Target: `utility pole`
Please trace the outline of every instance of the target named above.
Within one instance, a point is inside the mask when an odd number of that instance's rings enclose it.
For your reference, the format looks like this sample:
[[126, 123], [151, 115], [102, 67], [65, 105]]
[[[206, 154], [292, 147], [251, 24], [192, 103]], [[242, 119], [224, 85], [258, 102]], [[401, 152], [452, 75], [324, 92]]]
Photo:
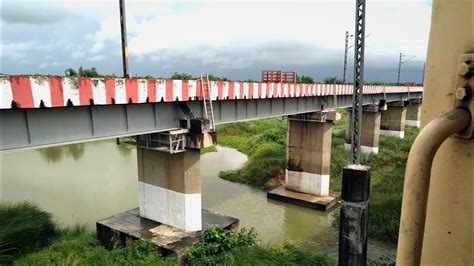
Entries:
[[346, 166], [343, 170], [343, 174], [341, 194], [342, 203], [340, 213], [339, 246], [339, 258], [338, 262], [340, 266], [353, 265], [366, 265], [367, 253], [368, 204], [370, 184], [370, 167], [361, 165], [360, 158], [361, 149], [360, 142], [363, 103], [364, 63], [365, 29], [365, 12], [366, 0], [356, 0], [355, 40], [354, 65], [354, 88], [353, 93], [352, 116], [351, 157], [352, 164]]
[[399, 59], [398, 72], [397, 81], [397, 85], [402, 85], [400, 84], [401, 68], [402, 64], [406, 63], [407, 62], [412, 60], [410, 59], [417, 57], [415, 56], [414, 55], [409, 57], [409, 58], [404, 61], [402, 61], [402, 58], [407, 56], [406, 54], [400, 53]]
[[121, 35], [122, 53], [123, 73], [123, 77], [125, 78], [129, 78], [128, 63], [128, 54], [127, 39], [126, 18], [125, 5], [124, 0], [119, 0], [120, 17]]
[[404, 56], [403, 53], [400, 53], [399, 59], [398, 74], [397, 81], [397, 85], [400, 85], [400, 76], [402, 61], [402, 57]]
[[353, 37], [352, 36], [354, 35], [349, 35], [349, 31], [346, 31], [345, 40], [345, 46], [344, 61], [343, 78], [343, 84], [347, 83], [346, 82], [347, 70], [347, 60], [349, 45], [348, 47], [349, 36]]

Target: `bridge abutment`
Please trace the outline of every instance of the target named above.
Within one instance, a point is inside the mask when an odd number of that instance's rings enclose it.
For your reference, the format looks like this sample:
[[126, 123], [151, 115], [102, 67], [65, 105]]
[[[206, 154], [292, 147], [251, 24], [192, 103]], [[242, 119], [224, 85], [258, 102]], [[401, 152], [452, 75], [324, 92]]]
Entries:
[[406, 124], [407, 126], [416, 127], [420, 128], [421, 123], [420, 119], [421, 115], [421, 98], [417, 99], [410, 100], [410, 104], [407, 106], [406, 119]]
[[404, 133], [406, 116], [407, 111], [406, 102], [402, 101], [398, 101], [400, 102], [388, 103], [388, 109], [385, 111], [383, 111], [381, 117], [380, 134], [384, 135], [397, 137], [400, 138], [404, 138], [405, 132]]
[[274, 189], [266, 195], [270, 198], [275, 199], [321, 210], [327, 210], [334, 205], [336, 201], [336, 197], [330, 195], [329, 187], [330, 179], [330, 170], [332, 127], [332, 121], [337, 119], [339, 114], [334, 111], [327, 112], [317, 112], [288, 116], [287, 148], [285, 176], [285, 186]]
[[[379, 138], [380, 134], [381, 114], [381, 108], [377, 105], [363, 106], [363, 113], [361, 133], [361, 153], [372, 153], [377, 154], [379, 151]], [[352, 120], [352, 111], [349, 107], [348, 112], [348, 116], [346, 124], [346, 128], [345, 141], [344, 145], [347, 150], [351, 149]]]

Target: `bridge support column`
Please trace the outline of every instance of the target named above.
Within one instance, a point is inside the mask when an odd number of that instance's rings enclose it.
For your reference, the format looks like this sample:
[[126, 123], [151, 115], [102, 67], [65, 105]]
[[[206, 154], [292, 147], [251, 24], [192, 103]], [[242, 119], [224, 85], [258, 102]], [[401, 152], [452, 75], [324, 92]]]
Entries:
[[[380, 109], [378, 105], [363, 106], [362, 128], [361, 133], [361, 153], [373, 153], [377, 154], [379, 150], [379, 140], [380, 132], [381, 114]], [[346, 125], [345, 143], [344, 145], [347, 150], [351, 149], [352, 120], [352, 111], [350, 108], [348, 111], [348, 117]]]
[[288, 117], [287, 148], [287, 165], [285, 175], [285, 185], [267, 193], [268, 197], [304, 206], [322, 210], [327, 210], [335, 204], [336, 199], [330, 195], [329, 189], [330, 175], [331, 142], [332, 134], [332, 121], [338, 119], [338, 114], [334, 111], [325, 113], [318, 112], [314, 113], [296, 115]]
[[415, 100], [410, 100], [410, 103], [407, 107], [406, 120], [406, 125], [409, 126], [414, 127], [418, 127], [419, 129], [421, 122], [420, 123], [421, 111], [421, 99], [413, 99]]
[[173, 154], [137, 147], [139, 186], [139, 212], [140, 216], [157, 222], [188, 231], [198, 231], [202, 229], [201, 202], [200, 167], [200, 154], [199, 150], [188, 150], [184, 152]]
[[397, 137], [400, 138], [404, 138], [404, 132], [406, 116], [406, 109], [407, 111], [406, 104], [407, 102], [400, 101], [395, 103], [388, 103], [388, 109], [385, 111], [383, 111], [381, 117], [380, 134], [384, 135]]

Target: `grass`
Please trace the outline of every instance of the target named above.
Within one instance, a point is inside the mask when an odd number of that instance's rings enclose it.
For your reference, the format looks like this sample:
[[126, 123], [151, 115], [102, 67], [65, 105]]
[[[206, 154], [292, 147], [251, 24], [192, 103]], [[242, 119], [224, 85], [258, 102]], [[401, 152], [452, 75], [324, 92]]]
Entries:
[[286, 265], [335, 265], [335, 261], [325, 254], [304, 248], [291, 242], [283, 242], [273, 245], [258, 245], [258, 237], [256, 233], [253, 229], [249, 230], [243, 229], [239, 232], [235, 232], [217, 228], [212, 228], [205, 231], [203, 236], [200, 241], [189, 250], [186, 255], [186, 264], [193, 265]]
[[[398, 239], [398, 233], [405, 168], [409, 150], [419, 130], [415, 128], [405, 127], [405, 139], [384, 136], [380, 136], [379, 154], [363, 154], [361, 159], [363, 164], [371, 166], [371, 194], [369, 204], [369, 236], [382, 240], [396, 243]], [[247, 163], [240, 170], [224, 171], [219, 174], [221, 178], [236, 182], [247, 184], [265, 189], [269, 189], [276, 182], [270, 183], [268, 181], [275, 178], [281, 180], [284, 176], [286, 149], [286, 134], [287, 124], [285, 120], [279, 119], [268, 119], [251, 122], [229, 124], [218, 126], [218, 144], [235, 148], [249, 156]], [[350, 152], [344, 149], [344, 142], [347, 116], [347, 112], [341, 108], [342, 119], [334, 122], [333, 131], [331, 157], [331, 181], [330, 188], [334, 191], [340, 191], [342, 183], [342, 168], [350, 163]]]
[[33, 204], [29, 202], [14, 204], [0, 203], [0, 247], [2, 251], [0, 253], [4, 261], [12, 259], [30, 251], [38, 249], [50, 244], [52, 240], [58, 236], [58, 231], [54, 222], [53, 222], [50, 214], [41, 210]]
[[[87, 231], [85, 226], [76, 226], [71, 228], [61, 229], [53, 221], [51, 215], [41, 210], [32, 203], [22, 203], [13, 205], [0, 204], [0, 213], [4, 215], [9, 214], [8, 219], [2, 219], [3, 225], [9, 222], [15, 221], [16, 226], [2, 227], [3, 233], [0, 243], [6, 240], [10, 241], [10, 245], [16, 247], [13, 243], [19, 243], [29, 248], [20, 247], [24, 252], [20, 255], [15, 257], [4, 255], [7, 250], [4, 245], [0, 244], [0, 258], [4, 259], [0, 264], [24, 266], [39, 265], [167, 265], [179, 265], [175, 258], [164, 258], [160, 256], [154, 244], [148, 241], [139, 240], [134, 242], [131, 247], [120, 247], [110, 250], [105, 249], [97, 239], [95, 235]], [[201, 240], [188, 250], [184, 264], [189, 265], [335, 265], [335, 261], [325, 254], [306, 249], [290, 242], [284, 242], [274, 245], [261, 245], [256, 232], [252, 229], [243, 229], [237, 232], [216, 228], [211, 228], [205, 231]], [[53, 233], [31, 234], [32, 220], [28, 217], [37, 217], [33, 224], [38, 228], [51, 228]], [[20, 238], [15, 242], [11, 241], [12, 234]], [[32, 237], [23, 237], [28, 235]]]

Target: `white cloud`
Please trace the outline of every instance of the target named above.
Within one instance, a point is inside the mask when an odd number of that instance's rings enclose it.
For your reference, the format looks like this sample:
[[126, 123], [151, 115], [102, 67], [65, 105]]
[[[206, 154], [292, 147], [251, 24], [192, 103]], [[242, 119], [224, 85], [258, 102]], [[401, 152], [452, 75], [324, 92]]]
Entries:
[[94, 56], [88, 57], [88, 60], [93, 62], [97, 62], [104, 61], [106, 57], [107, 56], [101, 55], [96, 55]]
[[96, 54], [100, 52], [101, 52], [104, 47], [104, 43], [100, 41], [95, 43], [94, 44], [91, 49], [90, 51], [92, 54]]
[[[145, 5], [136, 5], [132, 2], [127, 2], [128, 14], [128, 29], [129, 51], [131, 55], [155, 53], [162, 49], [171, 49], [184, 54], [191, 53], [191, 57], [201, 56], [202, 60], [208, 60], [208, 56], [213, 57], [212, 51], [198, 51], [200, 46], [212, 48], [260, 44], [276, 42], [298, 43], [312, 46], [316, 49], [343, 50], [345, 29], [352, 31], [354, 22], [354, 5], [352, 1], [252, 1], [208, 1], [199, 3], [193, 2], [194, 8], [174, 12], [170, 11], [169, 2], [149, 2]], [[366, 49], [367, 53], [376, 56], [401, 52], [417, 55], [420, 59], [425, 57], [430, 19], [430, 7], [421, 1], [386, 1], [367, 1], [367, 23], [366, 32], [371, 34], [370, 45]], [[112, 14], [102, 20], [100, 28], [94, 35], [96, 39], [108, 39], [120, 42], [120, 31], [117, 14]], [[155, 16], [148, 10], [158, 10], [161, 4], [167, 10]], [[307, 57], [309, 61], [317, 58]], [[281, 56], [275, 53], [274, 57]]]

